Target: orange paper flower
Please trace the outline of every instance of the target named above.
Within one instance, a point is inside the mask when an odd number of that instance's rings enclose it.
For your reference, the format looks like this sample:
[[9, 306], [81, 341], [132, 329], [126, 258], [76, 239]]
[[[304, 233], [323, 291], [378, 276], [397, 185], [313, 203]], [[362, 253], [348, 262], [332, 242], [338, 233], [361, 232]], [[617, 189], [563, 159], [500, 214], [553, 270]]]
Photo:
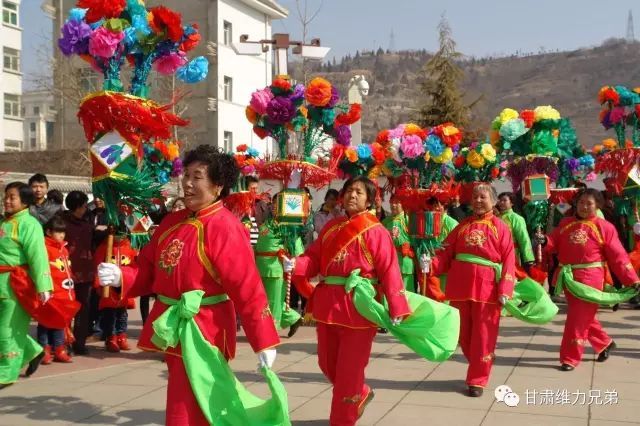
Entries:
[[325, 79], [318, 77], [312, 80], [308, 85], [305, 92], [305, 98], [311, 105], [319, 107], [323, 107], [327, 105], [331, 99], [332, 94], [331, 89], [332, 87], [330, 82]]
[[602, 144], [606, 149], [611, 150], [617, 148], [617, 143], [614, 139], [608, 138], [610, 139], [605, 139]]
[[255, 110], [249, 106], [247, 106], [245, 110], [245, 114], [248, 121], [252, 124], [256, 124], [258, 119], [258, 116]]
[[358, 161], [358, 155], [356, 151], [356, 150], [351, 147], [350, 147], [345, 150], [345, 155], [348, 161], [354, 163]]
[[272, 86], [280, 89], [284, 91], [289, 91], [291, 88], [291, 82], [286, 79], [282, 77], [278, 77], [272, 82]]

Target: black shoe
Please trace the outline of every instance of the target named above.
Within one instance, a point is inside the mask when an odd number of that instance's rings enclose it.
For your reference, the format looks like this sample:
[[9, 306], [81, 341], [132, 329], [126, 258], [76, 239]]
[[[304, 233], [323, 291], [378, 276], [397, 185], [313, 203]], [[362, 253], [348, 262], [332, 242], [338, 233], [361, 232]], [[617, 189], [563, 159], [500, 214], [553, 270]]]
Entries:
[[25, 377], [29, 377], [34, 374], [40, 365], [41, 362], [44, 357], [45, 354], [43, 350], [43, 352], [39, 353], [36, 357], [29, 362], [28, 367], [25, 372]]
[[299, 327], [301, 326], [303, 321], [301, 317], [300, 319], [290, 326], [289, 331], [287, 335], [288, 338], [290, 338], [297, 332]]
[[562, 364], [560, 368], [561, 371], [572, 371], [576, 368], [575, 367], [569, 364]]
[[612, 311], [614, 312], [618, 311], [619, 308], [619, 304], [616, 304], [612, 306]]
[[387, 334], [388, 332], [389, 331], [385, 328], [378, 328], [378, 333], [383, 334]]
[[1, 390], [8, 387], [12, 385], [14, 383], [6, 383], [4, 384], [0, 384], [0, 390]]
[[478, 386], [469, 386], [468, 389], [468, 396], [471, 397], [481, 397], [483, 394], [483, 388]]
[[89, 351], [87, 347], [73, 347], [73, 354], [79, 356], [85, 356], [89, 355]]
[[610, 356], [610, 352], [617, 347], [614, 341], [613, 341], [598, 355], [597, 360], [597, 362], [605, 362]]

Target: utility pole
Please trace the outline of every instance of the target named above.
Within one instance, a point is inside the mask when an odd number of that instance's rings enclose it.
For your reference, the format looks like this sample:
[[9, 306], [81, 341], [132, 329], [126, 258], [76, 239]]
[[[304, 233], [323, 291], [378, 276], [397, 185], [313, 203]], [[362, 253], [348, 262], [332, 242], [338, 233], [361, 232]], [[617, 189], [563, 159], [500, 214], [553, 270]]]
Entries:
[[627, 25], [626, 38], [628, 42], [633, 42], [635, 41], [634, 28], [632, 10], [629, 10], [628, 15]]

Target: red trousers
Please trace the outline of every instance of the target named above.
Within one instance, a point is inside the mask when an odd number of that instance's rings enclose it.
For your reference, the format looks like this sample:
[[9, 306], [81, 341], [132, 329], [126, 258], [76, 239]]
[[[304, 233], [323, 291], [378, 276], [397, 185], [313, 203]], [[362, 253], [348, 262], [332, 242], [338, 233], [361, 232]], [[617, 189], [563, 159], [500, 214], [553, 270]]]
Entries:
[[168, 381], [166, 411], [166, 426], [208, 426], [209, 424], [203, 414], [194, 396], [183, 362], [182, 358], [172, 355], [166, 355], [165, 357], [168, 369]]
[[593, 303], [587, 302], [577, 298], [567, 290], [565, 288], [565, 294], [568, 310], [560, 351], [560, 362], [563, 364], [568, 364], [576, 367], [581, 361], [584, 351], [584, 347], [588, 341], [598, 355], [602, 351], [613, 341], [603, 329], [596, 317], [598, 305]]
[[465, 357], [469, 363], [466, 380], [466, 385], [483, 387], [487, 385], [495, 356], [494, 352], [496, 345], [498, 334], [501, 309], [501, 304], [484, 303], [467, 300], [468, 301], [450, 301], [451, 305], [459, 310], [460, 316], [460, 326], [459, 343]]
[[330, 426], [352, 426], [356, 424], [359, 408], [363, 404], [371, 389], [365, 383], [365, 369], [369, 360], [373, 340], [377, 332], [376, 328], [354, 329], [342, 326], [322, 323], [317, 323], [317, 331], [318, 345], [317, 349], [319, 366], [321, 370], [333, 386], [333, 392], [330, 419]]

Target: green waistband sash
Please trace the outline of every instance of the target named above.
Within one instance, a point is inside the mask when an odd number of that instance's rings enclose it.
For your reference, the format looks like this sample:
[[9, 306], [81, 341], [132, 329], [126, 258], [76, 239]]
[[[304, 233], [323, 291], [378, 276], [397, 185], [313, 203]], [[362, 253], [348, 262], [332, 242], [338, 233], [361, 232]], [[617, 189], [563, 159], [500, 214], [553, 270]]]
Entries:
[[202, 305], [211, 305], [230, 300], [226, 294], [203, 298], [204, 290], [193, 290], [182, 294], [180, 300], [172, 299], [159, 294], [157, 298], [169, 308], [152, 323], [153, 331], [152, 342], [162, 350], [181, 344], [183, 362], [195, 397], [207, 421], [212, 425], [291, 426], [289, 417], [287, 395], [284, 387], [274, 372], [267, 368], [261, 370], [273, 396], [267, 400], [260, 399], [247, 390], [237, 379], [220, 350], [205, 339], [194, 318]]
[[[527, 276], [526, 278], [516, 283], [514, 287], [512, 298], [505, 303], [504, 309], [514, 317], [524, 322], [535, 324], [547, 324], [557, 314], [558, 308], [553, 302], [550, 297], [541, 285]], [[492, 267], [495, 271], [495, 280], [497, 284], [500, 280], [502, 275], [502, 265], [478, 256], [465, 253], [456, 255], [456, 259], [463, 262], [478, 264], [484, 266]]]
[[625, 287], [621, 289], [616, 289], [612, 286], [605, 286], [603, 291], [597, 289], [575, 280], [573, 274], [573, 269], [600, 268], [604, 267], [604, 262], [594, 262], [583, 264], [575, 264], [559, 265], [560, 269], [556, 283], [556, 294], [560, 294], [564, 287], [574, 295], [575, 297], [585, 301], [602, 305], [613, 305], [627, 301], [637, 295], [639, 292], [632, 287]]
[[367, 279], [359, 275], [360, 270], [356, 269], [347, 277], [330, 276], [325, 278], [323, 282], [329, 285], [343, 285], [346, 293], [352, 293], [352, 299], [358, 313], [378, 326], [388, 329], [396, 338], [420, 356], [428, 360], [436, 362], [442, 362], [448, 359], [457, 348], [459, 333], [459, 313], [455, 308], [411, 292], [406, 293], [407, 301], [413, 312], [398, 325], [392, 325], [387, 302], [381, 303], [375, 300], [376, 292], [373, 286], [374, 280]]
[[465, 253], [460, 253], [456, 255], [455, 259], [459, 261], [476, 264], [493, 268], [495, 272], [495, 280], [496, 284], [500, 282], [502, 274], [502, 264], [494, 262], [479, 256], [471, 254]]

